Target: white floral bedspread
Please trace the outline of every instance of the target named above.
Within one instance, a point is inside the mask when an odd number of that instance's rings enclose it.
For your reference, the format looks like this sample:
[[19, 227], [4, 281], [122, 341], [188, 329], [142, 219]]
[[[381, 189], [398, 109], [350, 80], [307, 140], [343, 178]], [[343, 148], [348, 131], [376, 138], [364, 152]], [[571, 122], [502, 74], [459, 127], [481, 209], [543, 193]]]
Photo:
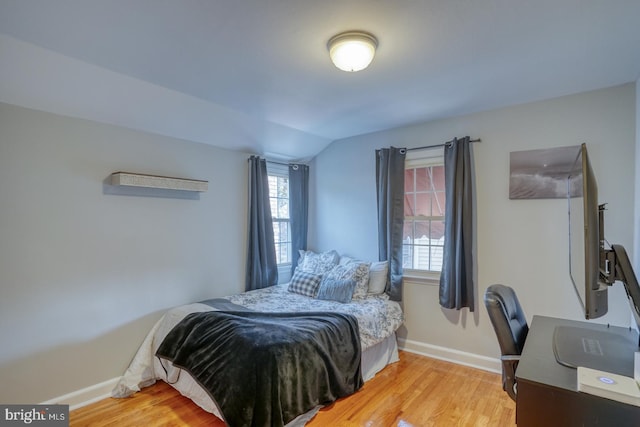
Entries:
[[365, 298], [353, 300], [349, 303], [344, 304], [333, 301], [321, 300], [294, 293], [288, 291], [288, 284], [283, 284], [231, 296], [223, 297], [234, 303], [256, 311], [277, 312], [294, 312], [327, 311], [346, 313], [353, 315], [357, 318], [360, 331], [361, 345], [364, 350], [382, 341], [393, 333], [404, 322], [404, 316], [401, 307], [397, 302], [389, 300], [387, 294], [371, 295]]

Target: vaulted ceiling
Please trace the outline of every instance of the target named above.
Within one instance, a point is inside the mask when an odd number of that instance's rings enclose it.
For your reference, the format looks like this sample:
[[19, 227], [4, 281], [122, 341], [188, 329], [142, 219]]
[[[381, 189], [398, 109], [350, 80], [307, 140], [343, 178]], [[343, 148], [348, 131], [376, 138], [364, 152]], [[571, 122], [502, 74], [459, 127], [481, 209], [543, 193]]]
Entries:
[[[294, 0], [0, 0], [0, 101], [130, 127], [225, 147], [269, 153], [285, 158], [309, 158], [336, 139], [422, 122], [606, 87], [634, 81], [640, 76], [640, 0], [352, 0], [330, 1]], [[359, 73], [345, 73], [332, 66], [325, 46], [330, 37], [345, 30], [367, 30], [380, 40], [377, 55], [369, 68]], [[233, 133], [239, 129], [249, 131], [253, 146], [234, 147]]]

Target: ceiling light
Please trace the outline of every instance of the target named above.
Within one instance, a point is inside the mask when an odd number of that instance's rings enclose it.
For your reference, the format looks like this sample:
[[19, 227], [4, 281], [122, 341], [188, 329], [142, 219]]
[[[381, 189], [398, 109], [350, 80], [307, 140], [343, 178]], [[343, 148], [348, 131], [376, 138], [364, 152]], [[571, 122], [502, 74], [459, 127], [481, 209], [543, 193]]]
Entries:
[[373, 59], [377, 45], [377, 40], [373, 35], [363, 32], [355, 31], [351, 31], [336, 35], [330, 39], [327, 45], [331, 59], [336, 67], [344, 71], [351, 72], [359, 71], [364, 69], [370, 64]]

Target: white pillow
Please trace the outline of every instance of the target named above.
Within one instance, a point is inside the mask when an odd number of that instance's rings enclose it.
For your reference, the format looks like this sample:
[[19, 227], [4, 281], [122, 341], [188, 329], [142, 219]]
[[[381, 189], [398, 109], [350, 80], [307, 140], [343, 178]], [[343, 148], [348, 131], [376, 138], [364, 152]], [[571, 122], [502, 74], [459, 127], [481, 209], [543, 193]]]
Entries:
[[388, 275], [389, 261], [381, 261], [379, 262], [371, 262], [369, 270], [369, 276], [368, 293], [373, 294], [379, 294], [384, 293], [386, 286]]

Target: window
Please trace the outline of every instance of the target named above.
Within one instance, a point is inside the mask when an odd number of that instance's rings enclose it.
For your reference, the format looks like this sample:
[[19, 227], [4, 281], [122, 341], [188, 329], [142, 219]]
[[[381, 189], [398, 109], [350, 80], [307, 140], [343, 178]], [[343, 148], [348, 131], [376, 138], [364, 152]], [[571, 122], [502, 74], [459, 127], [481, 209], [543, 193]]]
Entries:
[[270, 205], [273, 222], [274, 240], [275, 244], [276, 258], [278, 265], [291, 263], [291, 235], [289, 213], [289, 186], [288, 167], [283, 165], [268, 163], [268, 176]]
[[442, 149], [437, 149], [408, 154], [405, 164], [404, 224], [403, 235], [403, 268], [407, 270], [414, 270], [418, 272], [440, 272], [442, 268], [444, 243], [445, 195], [445, 187], [444, 164]]

